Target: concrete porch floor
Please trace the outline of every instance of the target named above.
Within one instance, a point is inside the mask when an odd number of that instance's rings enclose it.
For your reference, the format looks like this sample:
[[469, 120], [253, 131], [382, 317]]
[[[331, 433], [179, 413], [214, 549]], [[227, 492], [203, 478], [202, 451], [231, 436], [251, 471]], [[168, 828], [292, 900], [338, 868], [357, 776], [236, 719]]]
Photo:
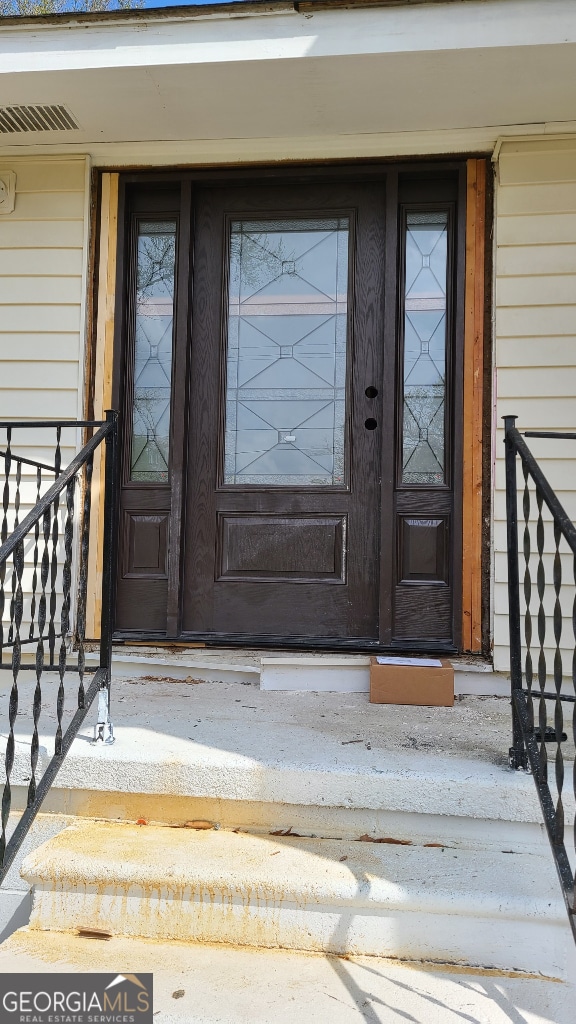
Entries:
[[[347, 808], [361, 807], [404, 813], [537, 822], [540, 818], [533, 780], [527, 773], [510, 771], [507, 764], [511, 728], [509, 699], [461, 695], [451, 709], [370, 704], [366, 693], [262, 692], [256, 681], [197, 681], [192, 673], [183, 679], [164, 676], [115, 676], [112, 688], [112, 713], [117, 741], [111, 746], [90, 743], [97, 706], [91, 710], [60, 771], [43, 811], [98, 814], [97, 803], [104, 793], [109, 817], [112, 792], [126, 802], [131, 795], [148, 795], [149, 801], [140, 801], [137, 815], [152, 820], [178, 819], [180, 800], [242, 801]], [[34, 674], [30, 670], [20, 674], [15, 761], [12, 777], [15, 801], [29, 781]], [[57, 678], [46, 674], [43, 679], [43, 707], [39, 725], [40, 741], [39, 776], [54, 750]], [[68, 676], [63, 728], [75, 711], [77, 678]], [[11, 679], [7, 672], [0, 677], [0, 714], [6, 722]], [[84, 812], [73, 795], [83, 793], [93, 804]], [[574, 756], [568, 741], [564, 754]], [[121, 799], [115, 811], [123, 818]], [[57, 796], [67, 791], [66, 801]]]
[[[140, 807], [140, 816], [156, 820], [158, 799], [164, 808], [160, 820], [166, 820], [167, 803], [173, 803], [176, 819], [178, 799], [258, 802], [348, 808], [358, 806], [403, 813], [498, 819], [520, 823], [540, 820], [532, 778], [523, 772], [511, 772], [506, 764], [510, 737], [510, 705], [505, 698], [466, 696], [457, 698], [453, 709], [369, 704], [366, 693], [262, 692], [256, 682], [214, 682], [141, 676], [113, 680], [112, 709], [116, 740], [112, 746], [90, 743], [96, 710], [94, 706], [61, 769], [45, 810], [82, 814], [72, 794], [101, 794], [156, 796]], [[19, 680], [20, 701], [16, 729], [16, 756], [12, 778], [16, 793], [28, 783], [32, 699], [35, 679], [28, 671]], [[43, 708], [39, 726], [40, 738], [39, 776], [53, 751], [57, 679], [46, 675], [43, 680]], [[64, 728], [73, 713], [76, 699], [75, 678], [70, 676], [64, 714]], [[1, 673], [0, 712], [7, 707], [10, 686], [9, 673]], [[68, 791], [67, 805], [55, 807], [55, 793]]]

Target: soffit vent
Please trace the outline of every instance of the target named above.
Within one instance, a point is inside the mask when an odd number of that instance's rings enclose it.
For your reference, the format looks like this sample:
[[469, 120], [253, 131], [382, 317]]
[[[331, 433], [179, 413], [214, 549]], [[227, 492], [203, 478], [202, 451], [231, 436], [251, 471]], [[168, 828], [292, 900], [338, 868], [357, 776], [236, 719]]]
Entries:
[[20, 105], [16, 106], [0, 107], [0, 132], [8, 133], [48, 131], [78, 130], [80, 127], [63, 105]]

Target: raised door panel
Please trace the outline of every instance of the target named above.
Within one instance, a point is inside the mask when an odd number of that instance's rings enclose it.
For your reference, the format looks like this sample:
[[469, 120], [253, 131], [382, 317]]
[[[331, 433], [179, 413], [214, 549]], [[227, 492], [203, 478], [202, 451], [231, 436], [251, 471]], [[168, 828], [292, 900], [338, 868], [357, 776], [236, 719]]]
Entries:
[[137, 514], [126, 512], [125, 517], [125, 538], [122, 546], [125, 556], [125, 562], [122, 575], [124, 579], [134, 578], [161, 579], [167, 580], [168, 576], [167, 554], [168, 548], [169, 515], [152, 512], [141, 512]]
[[304, 516], [233, 514], [220, 513], [218, 517], [218, 533], [217, 580], [238, 579], [267, 582], [280, 581], [325, 583], [329, 581], [345, 584], [346, 516]]

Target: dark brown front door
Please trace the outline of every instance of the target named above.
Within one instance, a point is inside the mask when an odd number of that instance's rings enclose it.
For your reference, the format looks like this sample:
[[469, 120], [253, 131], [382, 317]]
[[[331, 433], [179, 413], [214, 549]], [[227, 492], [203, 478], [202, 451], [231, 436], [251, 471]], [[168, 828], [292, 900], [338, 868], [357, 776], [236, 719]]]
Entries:
[[384, 280], [384, 193], [380, 185], [199, 189], [195, 205], [195, 258], [188, 472], [189, 481], [184, 549], [183, 631], [326, 637], [373, 637], [378, 635], [378, 551], [380, 518], [380, 440], [374, 398], [368, 397], [381, 381]]
[[118, 392], [124, 400], [124, 452], [121, 487], [121, 550], [116, 622], [120, 635], [378, 647], [452, 647], [458, 543], [457, 491], [458, 295], [458, 169], [430, 174], [368, 170], [360, 181], [348, 172], [338, 181], [264, 179], [254, 184], [208, 183], [198, 176], [146, 187], [127, 181], [125, 202], [126, 260], [122, 356], [117, 369]]

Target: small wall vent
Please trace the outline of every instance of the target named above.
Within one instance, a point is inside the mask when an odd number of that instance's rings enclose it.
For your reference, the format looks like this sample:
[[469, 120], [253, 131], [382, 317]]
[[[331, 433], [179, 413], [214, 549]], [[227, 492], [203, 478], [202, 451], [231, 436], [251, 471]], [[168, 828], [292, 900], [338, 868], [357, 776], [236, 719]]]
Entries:
[[0, 133], [13, 133], [24, 132], [78, 130], [80, 127], [63, 105], [20, 105], [14, 106], [0, 107]]

